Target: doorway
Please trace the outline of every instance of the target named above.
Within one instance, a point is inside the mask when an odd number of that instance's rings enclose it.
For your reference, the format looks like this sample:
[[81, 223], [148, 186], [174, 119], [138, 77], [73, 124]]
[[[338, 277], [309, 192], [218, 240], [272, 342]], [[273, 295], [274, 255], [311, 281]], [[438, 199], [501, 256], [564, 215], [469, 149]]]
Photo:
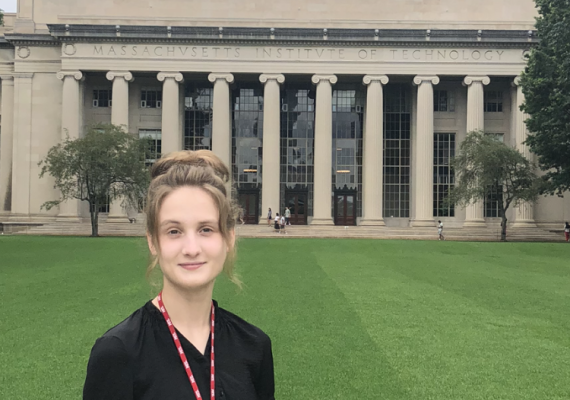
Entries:
[[259, 224], [259, 190], [239, 190], [239, 204], [241, 208], [243, 213], [242, 217], [245, 224]]
[[307, 225], [307, 209], [308, 191], [287, 191], [285, 197], [285, 206], [289, 208], [291, 214], [290, 217], [290, 223], [293, 225]]
[[356, 225], [356, 192], [352, 192], [348, 193], [344, 192], [335, 192], [334, 215], [334, 221], [335, 225], [347, 226]]

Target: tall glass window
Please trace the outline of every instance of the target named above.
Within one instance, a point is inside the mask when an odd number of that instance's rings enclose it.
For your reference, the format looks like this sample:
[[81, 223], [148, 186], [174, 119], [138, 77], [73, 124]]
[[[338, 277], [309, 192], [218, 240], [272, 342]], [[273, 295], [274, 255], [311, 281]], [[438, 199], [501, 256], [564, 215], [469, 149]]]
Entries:
[[488, 188], [486, 192], [485, 197], [484, 217], [502, 217], [502, 213], [500, 209], [500, 204], [503, 200], [503, 189], [502, 184], [498, 186], [492, 186]]
[[139, 129], [139, 138], [148, 140], [149, 152], [149, 159], [145, 160], [145, 164], [150, 167], [161, 157], [161, 130], [153, 129]]
[[258, 85], [253, 84], [250, 86], [239, 87], [233, 91], [233, 118], [232, 141], [232, 169], [234, 181], [238, 189], [261, 189], [262, 178], [261, 180], [263, 123], [263, 88]]
[[333, 131], [332, 150], [332, 194], [336, 190], [356, 190], [356, 216], [360, 217], [362, 213], [362, 153], [363, 131], [363, 122], [365, 103], [365, 91], [362, 85], [347, 85], [335, 85], [332, 101], [332, 127]]
[[286, 190], [292, 190], [307, 191], [307, 215], [312, 217], [313, 213], [314, 167], [314, 129], [315, 107], [315, 92], [311, 88], [304, 86], [295, 87], [294, 85], [288, 85], [281, 93], [281, 115], [280, 122], [281, 126], [280, 133], [281, 142], [280, 179], [280, 211], [289, 205], [286, 201]]
[[450, 190], [454, 187], [455, 181], [454, 173], [450, 165], [450, 161], [455, 155], [455, 133], [435, 133], [434, 138], [433, 180], [433, 217], [454, 217], [454, 205], [445, 205], [444, 201], [448, 195]]
[[185, 89], [184, 110], [185, 108], [184, 143], [184, 149], [189, 150], [200, 150], [202, 149], [211, 150], [213, 107], [213, 88], [209, 87], [197, 87], [190, 85], [186, 85]]
[[409, 89], [405, 84], [394, 84], [385, 86], [384, 95], [384, 156], [383, 213], [384, 217], [409, 218], [410, 200], [410, 159], [411, 105]]

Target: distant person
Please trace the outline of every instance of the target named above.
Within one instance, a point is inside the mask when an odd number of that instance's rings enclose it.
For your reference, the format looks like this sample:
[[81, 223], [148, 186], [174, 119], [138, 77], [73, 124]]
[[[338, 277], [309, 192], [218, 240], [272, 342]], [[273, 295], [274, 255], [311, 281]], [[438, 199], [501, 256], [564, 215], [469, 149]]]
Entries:
[[285, 215], [285, 224], [287, 225], [291, 225], [290, 222], [290, 217], [291, 213], [289, 208], [287, 207], [286, 206]]
[[244, 213], [243, 209], [240, 208], [239, 215], [239, 220], [242, 225], [244, 224], [244, 218], [243, 220]]
[[[90, 355], [83, 392], [83, 400], [210, 399], [243, 399], [274, 400], [274, 371], [270, 338], [260, 329], [221, 307], [212, 298], [216, 278], [223, 272], [239, 286], [239, 279], [234, 275], [235, 241], [235, 228], [239, 207], [227, 189], [231, 170], [210, 150], [173, 152], [159, 159], [152, 167], [146, 205], [146, 232], [151, 258], [147, 271], [161, 270], [161, 292], [153, 299], [148, 301], [125, 320], [109, 330], [95, 342]], [[99, 314], [106, 314], [107, 304], [101, 300]]]
[[275, 231], [280, 233], [280, 218], [279, 213], [276, 213], [276, 216], [274, 220], [274, 229]]
[[268, 226], [271, 226], [272, 220], [273, 220], [272, 215], [272, 211], [270, 207], [268, 210], [267, 220], [268, 222]]
[[441, 220], [438, 220], [438, 240], [445, 240], [445, 238], [443, 234], [443, 224]]
[[286, 219], [284, 215], [282, 215], [281, 218], [280, 223], [281, 233], [287, 234], [286, 233]]
[[566, 242], [569, 242], [570, 240], [570, 224], [567, 222], [565, 222], [564, 232], [565, 234], [565, 238]]

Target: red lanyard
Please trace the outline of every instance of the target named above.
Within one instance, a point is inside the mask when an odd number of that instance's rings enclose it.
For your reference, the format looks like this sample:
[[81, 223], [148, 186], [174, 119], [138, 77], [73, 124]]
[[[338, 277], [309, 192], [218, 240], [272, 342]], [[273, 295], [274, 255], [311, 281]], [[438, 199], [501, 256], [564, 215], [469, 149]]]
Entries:
[[[162, 298], [162, 291], [157, 298], [160, 310], [167, 324], [183, 364], [197, 400], [202, 400], [203, 398], [201, 395], [192, 372], [177, 334], [176, 334], [175, 329], [163, 303]], [[215, 400], [215, 387], [214, 346], [214, 335], [215, 319], [214, 306], [212, 302], [211, 313], [211, 357], [210, 372], [211, 370], [210, 388], [211, 400]]]

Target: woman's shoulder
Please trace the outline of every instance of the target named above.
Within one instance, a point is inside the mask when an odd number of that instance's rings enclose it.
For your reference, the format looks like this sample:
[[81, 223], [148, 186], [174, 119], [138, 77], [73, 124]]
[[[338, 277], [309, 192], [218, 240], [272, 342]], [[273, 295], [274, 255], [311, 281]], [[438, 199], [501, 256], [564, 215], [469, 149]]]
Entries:
[[254, 341], [257, 343], [263, 343], [270, 342], [269, 336], [261, 329], [235, 314], [221, 307], [217, 307], [217, 311], [220, 319], [223, 321], [223, 325], [230, 331], [241, 336], [249, 341]]
[[150, 301], [135, 311], [129, 316], [121, 322], [108, 330], [97, 340], [95, 346], [98, 347], [123, 347], [123, 349], [128, 349], [129, 345], [141, 337], [141, 332], [145, 327], [149, 319], [149, 307]]

